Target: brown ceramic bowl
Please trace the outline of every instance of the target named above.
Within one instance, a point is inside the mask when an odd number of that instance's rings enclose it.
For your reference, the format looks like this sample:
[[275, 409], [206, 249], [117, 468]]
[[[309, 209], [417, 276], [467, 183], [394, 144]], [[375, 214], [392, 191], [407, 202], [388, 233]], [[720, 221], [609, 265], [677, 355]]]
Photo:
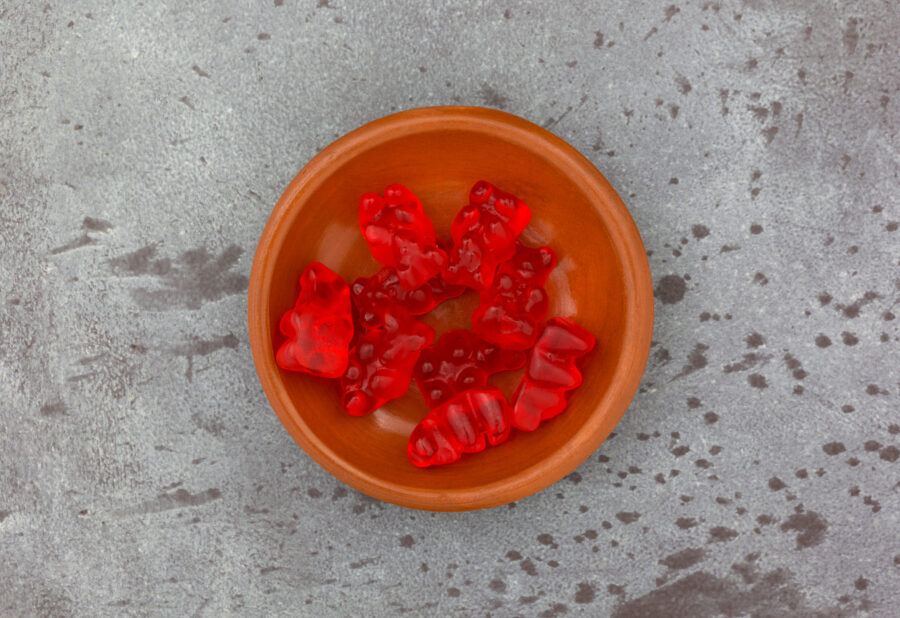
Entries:
[[[250, 339], [257, 370], [270, 403], [291, 435], [311, 457], [340, 480], [373, 497], [407, 507], [445, 512], [496, 506], [520, 499], [547, 487], [575, 469], [603, 442], [623, 415], [638, 386], [648, 356], [653, 322], [653, 301], [650, 271], [641, 238], [620, 197], [591, 163], [570, 145], [542, 128], [505, 112], [471, 107], [435, 107], [407, 111], [376, 120], [340, 138], [313, 158], [290, 183], [273, 211], [259, 241], [250, 278], [248, 309]], [[284, 340], [278, 331], [279, 318], [295, 301], [299, 273], [312, 261], [321, 261], [349, 281], [378, 269], [358, 229], [358, 198], [367, 191], [381, 192], [388, 184], [402, 183], [420, 198], [441, 236], [448, 237], [452, 217], [467, 201], [469, 187], [482, 178], [522, 198], [534, 213], [523, 238], [529, 244], [551, 244], [560, 259], [546, 286], [551, 300], [550, 316], [569, 316], [596, 334], [597, 346], [583, 367], [584, 384], [571, 394], [569, 410], [530, 433], [515, 432], [506, 443], [447, 466], [418, 469], [406, 457], [408, 435], [428, 410], [414, 383], [405, 396], [362, 418], [343, 413], [337, 382], [279, 370], [273, 349]], [[478, 296], [471, 291], [459, 299], [447, 301], [423, 319], [438, 331], [467, 327]], [[522, 371], [501, 375], [495, 383], [511, 395]]]

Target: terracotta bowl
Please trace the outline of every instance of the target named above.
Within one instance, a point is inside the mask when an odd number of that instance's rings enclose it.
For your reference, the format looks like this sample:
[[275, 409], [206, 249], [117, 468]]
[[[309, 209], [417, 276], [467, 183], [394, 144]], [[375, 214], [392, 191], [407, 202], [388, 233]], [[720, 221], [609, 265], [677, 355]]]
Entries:
[[[650, 271], [641, 238], [622, 200], [595, 167], [574, 148], [542, 128], [505, 112], [471, 107], [435, 107], [407, 111], [376, 120], [340, 138], [313, 158], [290, 183], [273, 211], [259, 241], [250, 278], [248, 306], [250, 340], [257, 370], [271, 405], [291, 435], [311, 457], [340, 480], [373, 497], [407, 507], [445, 512], [498, 506], [534, 494], [572, 471], [597, 449], [623, 415], [638, 386], [648, 356], [653, 322], [653, 301]], [[571, 317], [595, 334], [598, 345], [583, 367], [584, 384], [571, 394], [569, 410], [531, 433], [515, 432], [506, 443], [447, 466], [418, 469], [406, 457], [408, 435], [428, 410], [414, 383], [405, 396], [361, 419], [342, 412], [337, 382], [279, 370], [275, 363], [274, 348], [284, 340], [278, 331], [278, 319], [296, 300], [298, 275], [311, 260], [324, 263], [349, 281], [378, 270], [359, 231], [357, 209], [359, 196], [397, 182], [407, 186], [421, 199], [440, 236], [449, 237], [450, 220], [467, 201], [469, 187], [482, 178], [522, 198], [534, 212], [523, 239], [530, 244], [550, 244], [559, 255], [559, 263], [549, 279], [550, 315]], [[423, 319], [440, 333], [453, 328], [468, 328], [478, 295], [472, 292], [446, 302]], [[494, 382], [510, 396], [522, 371], [499, 375]]]

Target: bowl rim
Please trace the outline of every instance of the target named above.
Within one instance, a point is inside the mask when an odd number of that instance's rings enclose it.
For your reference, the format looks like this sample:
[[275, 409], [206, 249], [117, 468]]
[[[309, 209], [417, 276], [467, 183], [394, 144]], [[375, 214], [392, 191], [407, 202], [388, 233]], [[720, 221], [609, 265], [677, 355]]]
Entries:
[[[548, 487], [577, 468], [599, 447], [620, 420], [637, 391], [649, 354], [653, 328], [654, 302], [649, 264], [639, 232], [622, 199], [595, 166], [574, 147], [547, 130], [517, 116], [494, 109], [466, 106], [440, 106], [411, 109], [382, 117], [345, 134], [314, 156], [288, 184], [266, 223], [255, 252], [248, 289], [248, 324], [251, 349], [259, 379], [272, 408], [292, 437], [314, 461], [344, 483], [372, 497], [401, 506], [432, 511], [463, 511], [498, 506], [519, 500]], [[546, 157], [560, 162], [570, 177], [589, 198], [608, 230], [611, 241], [623, 267], [625, 298], [622, 350], [606, 393], [585, 424], [563, 447], [512, 477], [478, 487], [453, 490], [411, 487], [384, 480], [343, 460], [312, 432], [293, 406], [276, 364], [268, 313], [274, 261], [287, 236], [287, 222], [303, 208], [291, 207], [301, 197], [312, 194], [321, 182], [320, 173], [333, 166], [339, 166], [374, 144], [449, 125], [458, 130], [501, 133], [504, 139], [514, 143], [540, 145]]]

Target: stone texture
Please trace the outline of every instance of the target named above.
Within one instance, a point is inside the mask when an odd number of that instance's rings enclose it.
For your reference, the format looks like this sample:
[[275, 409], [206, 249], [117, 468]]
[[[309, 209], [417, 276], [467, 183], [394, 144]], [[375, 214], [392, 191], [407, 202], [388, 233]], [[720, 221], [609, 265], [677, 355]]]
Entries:
[[[895, 53], [900, 14], [892, 3], [729, 1], [683, 3], [363, 2], [325, 1], [139, 3], [49, 2], [0, 6], [0, 554], [0, 615], [488, 615], [894, 616], [900, 603], [898, 304], [900, 296], [900, 202], [897, 197], [900, 64]], [[623, 195], [646, 241], [658, 297], [655, 341], [642, 388], [613, 438], [566, 480], [513, 506], [466, 514], [428, 514], [384, 505], [345, 487], [307, 459], [272, 414], [254, 373], [245, 327], [245, 289], [255, 242], [281, 190], [305, 162], [333, 139], [365, 122], [396, 110], [450, 102], [500, 107], [546, 126], [587, 155]]]

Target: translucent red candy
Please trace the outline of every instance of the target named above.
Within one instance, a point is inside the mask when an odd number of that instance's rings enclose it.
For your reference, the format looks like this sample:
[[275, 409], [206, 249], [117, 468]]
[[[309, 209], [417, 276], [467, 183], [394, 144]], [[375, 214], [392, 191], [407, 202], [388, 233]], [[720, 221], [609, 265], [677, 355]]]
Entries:
[[464, 330], [453, 330], [445, 333], [432, 345], [423, 350], [414, 369], [414, 376], [419, 389], [430, 408], [436, 408], [458, 393], [469, 389], [486, 387], [488, 375], [522, 367], [526, 361], [524, 352], [513, 350], [505, 350], [482, 339], [472, 331]]
[[384, 267], [371, 276], [356, 278], [351, 287], [352, 299], [357, 309], [360, 322], [367, 329], [383, 326], [385, 315], [398, 305], [413, 315], [422, 315], [432, 310], [444, 300], [458, 296], [464, 292], [465, 286], [456, 286], [445, 283], [439, 275], [431, 278], [422, 287], [411, 291], [407, 290], [400, 284], [396, 269], [392, 267]]
[[512, 404], [512, 425], [521, 430], [532, 431], [543, 421], [554, 417], [564, 411], [567, 405], [566, 392], [576, 388], [582, 384], [582, 376], [575, 362], [592, 350], [595, 344], [595, 338], [591, 333], [567, 318], [551, 318], [546, 323], [529, 357], [524, 377], [513, 397]]
[[509, 350], [527, 350], [533, 346], [538, 336], [541, 321], [545, 318], [549, 307], [548, 297], [543, 285], [557, 261], [555, 252], [549, 247], [531, 248], [517, 243], [516, 252], [512, 258], [500, 264], [490, 288], [481, 292], [481, 303], [472, 316], [473, 329], [481, 338]]
[[280, 332], [288, 338], [279, 348], [276, 354], [276, 362], [281, 369], [307, 372], [317, 376], [335, 378], [341, 376], [347, 368], [349, 347], [354, 331], [350, 303], [349, 288], [342, 278], [321, 263], [313, 262], [302, 273], [300, 279], [300, 289], [294, 308], [286, 312], [280, 320]]
[[409, 290], [416, 290], [442, 271], [447, 263], [447, 255], [437, 244], [433, 224], [424, 213], [421, 203], [411, 191], [402, 185], [397, 184], [386, 187], [383, 198], [375, 193], [367, 193], [360, 198], [359, 207], [360, 228], [375, 259], [383, 265], [395, 267], [400, 285]]
[[[338, 275], [316, 261], [302, 272], [296, 305], [281, 318], [280, 329], [287, 339], [277, 350], [276, 363], [284, 369], [340, 379], [342, 405], [349, 415], [362, 416], [407, 393], [413, 378], [431, 410], [410, 434], [407, 449], [409, 461], [419, 468], [456, 462], [466, 453], [474, 453], [507, 440], [513, 428], [529, 432], [566, 410], [568, 393], [583, 383], [578, 363], [596, 346], [592, 333], [565, 317], [545, 320], [550, 304], [544, 285], [558, 258], [550, 247], [529, 248], [516, 240], [532, 218], [530, 208], [515, 196], [481, 180], [470, 190], [469, 203], [458, 212], [451, 225], [452, 248], [441, 244], [417, 197], [403, 185], [387, 186], [383, 197], [370, 192], [359, 199], [359, 226], [373, 255], [383, 267], [371, 276], [357, 278], [350, 287]], [[467, 287], [479, 290], [479, 305], [472, 315], [472, 330], [450, 330], [435, 342], [435, 331], [412, 316], [426, 314], [445, 300], [462, 294]], [[521, 382], [509, 403], [500, 390], [487, 384], [491, 374], [526, 367]], [[354, 319], [360, 330], [354, 339]]]
[[410, 462], [419, 467], [447, 464], [458, 460], [462, 454], [480, 452], [489, 444], [493, 446], [501, 443], [508, 438], [511, 430], [510, 421], [510, 407], [502, 393], [495, 387], [465, 390], [430, 412], [416, 427], [410, 436], [407, 452]]
[[411, 382], [412, 372], [421, 351], [434, 340], [435, 334], [432, 328], [416, 320], [401, 309], [388, 313], [385, 317], [383, 327], [368, 331], [358, 339], [355, 346], [350, 350], [348, 367], [341, 378], [342, 404], [347, 413], [356, 416], [361, 416], [406, 393]]
[[531, 212], [526, 204], [513, 195], [502, 191], [486, 181], [478, 181], [470, 191], [469, 204], [461, 209], [452, 222], [451, 233], [454, 244], [449, 253], [449, 263], [444, 272], [445, 281], [455, 284], [463, 284], [481, 291], [490, 286], [498, 264], [512, 257], [515, 252], [515, 240], [531, 220]]

